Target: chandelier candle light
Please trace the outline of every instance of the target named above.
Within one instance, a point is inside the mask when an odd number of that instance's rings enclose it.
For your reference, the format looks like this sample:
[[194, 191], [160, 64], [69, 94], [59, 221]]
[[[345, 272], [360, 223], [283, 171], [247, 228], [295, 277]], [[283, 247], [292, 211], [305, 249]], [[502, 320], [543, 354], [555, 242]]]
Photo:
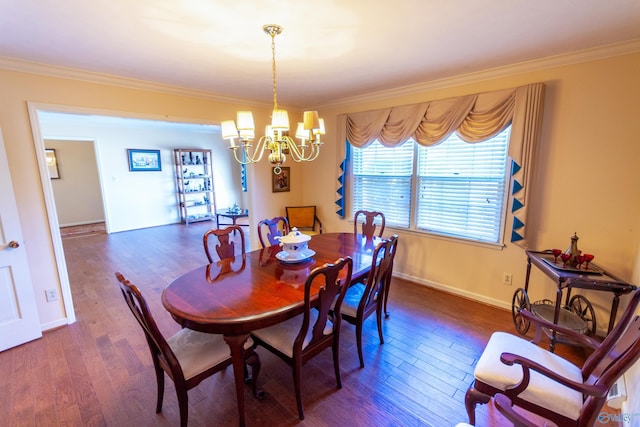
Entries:
[[[301, 140], [298, 144], [288, 136], [289, 128], [289, 120], [287, 110], [279, 109], [277, 102], [275, 49], [275, 36], [283, 31], [281, 26], [274, 24], [263, 25], [263, 31], [271, 37], [273, 85], [273, 108], [271, 124], [266, 126], [265, 135], [260, 138], [252, 153], [252, 148], [255, 137], [255, 127], [252, 113], [248, 111], [237, 111], [237, 124], [232, 120], [221, 121], [222, 137], [229, 140], [229, 148], [233, 150], [236, 161], [242, 164], [256, 163], [261, 160], [265, 151], [269, 149], [268, 161], [275, 166], [273, 172], [277, 175], [282, 172], [281, 165], [286, 161], [286, 155], [290, 155], [295, 162], [312, 161], [318, 157], [322, 143], [321, 136], [325, 134], [324, 121], [318, 115], [318, 111], [304, 111], [303, 122], [298, 123], [295, 137]], [[239, 138], [239, 145], [234, 141]]]

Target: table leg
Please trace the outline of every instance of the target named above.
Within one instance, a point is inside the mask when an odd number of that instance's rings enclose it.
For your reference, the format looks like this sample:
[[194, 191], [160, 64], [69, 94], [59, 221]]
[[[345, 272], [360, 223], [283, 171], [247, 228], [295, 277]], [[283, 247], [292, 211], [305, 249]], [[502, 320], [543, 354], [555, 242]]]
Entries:
[[239, 420], [239, 426], [244, 427], [245, 425], [244, 408], [244, 345], [249, 337], [249, 334], [244, 334], [242, 335], [224, 336], [224, 340], [230, 346], [234, 374]]

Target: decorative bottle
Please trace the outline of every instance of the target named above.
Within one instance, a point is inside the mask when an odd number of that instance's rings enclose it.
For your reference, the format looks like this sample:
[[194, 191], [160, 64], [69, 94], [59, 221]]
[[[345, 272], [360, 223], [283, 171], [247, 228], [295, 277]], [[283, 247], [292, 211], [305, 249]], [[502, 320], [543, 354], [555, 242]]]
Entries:
[[564, 252], [571, 255], [571, 257], [567, 263], [567, 265], [573, 267], [577, 265], [578, 261], [578, 256], [579, 256], [581, 252], [578, 248], [577, 243], [579, 239], [579, 238], [575, 232], [574, 234], [571, 238], [571, 243], [570, 247]]

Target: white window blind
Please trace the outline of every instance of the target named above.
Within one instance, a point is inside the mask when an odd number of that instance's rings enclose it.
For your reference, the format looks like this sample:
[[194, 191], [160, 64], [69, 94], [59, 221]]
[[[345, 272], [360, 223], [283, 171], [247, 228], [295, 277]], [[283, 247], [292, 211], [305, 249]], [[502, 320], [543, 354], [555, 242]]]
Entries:
[[388, 148], [376, 141], [363, 149], [353, 148], [353, 181], [352, 214], [361, 209], [372, 211], [379, 211], [385, 214], [386, 225], [406, 228], [410, 226], [411, 197], [413, 181], [414, 147], [413, 140], [400, 146]]
[[[360, 209], [382, 211], [385, 215], [386, 225], [485, 242], [498, 243], [502, 236], [508, 160], [507, 154], [510, 131], [509, 126], [506, 130], [489, 140], [470, 144], [461, 140], [454, 134], [442, 143], [429, 147], [420, 146], [412, 140], [393, 148], [384, 147], [377, 141], [362, 149], [354, 148], [352, 157], [353, 179], [352, 213]], [[417, 179], [414, 190], [414, 175]], [[412, 210], [414, 221], [412, 225]]]
[[466, 143], [454, 134], [441, 144], [429, 147], [418, 147], [418, 196], [416, 228], [440, 234], [456, 236], [487, 242], [498, 242], [501, 237], [504, 203], [508, 144], [510, 127], [492, 139], [478, 143]]

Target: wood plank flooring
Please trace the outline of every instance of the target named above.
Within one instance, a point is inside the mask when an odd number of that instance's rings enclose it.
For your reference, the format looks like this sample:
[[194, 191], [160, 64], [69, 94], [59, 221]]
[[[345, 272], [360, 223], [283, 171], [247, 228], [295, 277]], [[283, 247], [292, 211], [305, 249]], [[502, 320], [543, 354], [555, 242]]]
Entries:
[[[163, 412], [155, 414], [155, 378], [147, 345], [141, 331], [122, 299], [114, 273], [119, 270], [145, 294], [161, 330], [168, 335], [180, 329], [162, 307], [160, 297], [163, 287], [177, 276], [206, 262], [200, 236], [216, 223], [212, 222], [158, 227], [121, 233], [78, 236], [63, 239], [77, 319], [75, 324], [45, 333], [42, 339], [0, 353], [0, 413], [4, 415], [1, 424], [13, 426], [176, 426], [180, 423], [173, 381], [166, 379]], [[263, 401], [254, 401], [247, 387], [246, 410], [248, 426], [453, 426], [467, 420], [464, 408], [464, 394], [472, 379], [474, 365], [491, 333], [496, 330], [514, 331], [510, 313], [505, 311], [398, 279], [394, 279], [389, 300], [390, 318], [384, 320], [385, 345], [379, 344], [374, 316], [366, 321], [363, 340], [366, 367], [359, 370], [354, 327], [343, 324], [341, 347], [342, 390], [336, 389], [330, 350], [303, 366], [303, 396], [306, 420], [298, 421], [290, 367], [261, 348], [262, 370], [258, 384], [267, 394]], [[238, 422], [232, 370], [228, 368], [189, 391], [189, 426], [234, 426]], [[492, 420], [495, 410], [490, 405], [478, 408], [478, 426], [502, 426], [505, 420]], [[577, 361], [584, 357], [581, 351], [563, 346], [557, 351]]]

